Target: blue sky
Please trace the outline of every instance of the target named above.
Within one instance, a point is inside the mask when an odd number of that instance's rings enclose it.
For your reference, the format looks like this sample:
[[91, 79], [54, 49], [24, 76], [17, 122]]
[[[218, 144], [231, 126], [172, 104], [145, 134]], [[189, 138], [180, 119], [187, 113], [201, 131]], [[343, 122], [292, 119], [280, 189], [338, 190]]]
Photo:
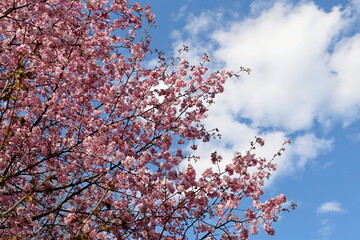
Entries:
[[[246, 150], [254, 136], [261, 136], [266, 140], [266, 146], [257, 152], [262, 156], [270, 156], [275, 153], [285, 139], [290, 138], [293, 143], [287, 147], [286, 154], [277, 160], [279, 168], [266, 188], [267, 196], [271, 197], [280, 193], [285, 193], [289, 200], [299, 204], [298, 209], [290, 214], [283, 214], [279, 222], [275, 224], [276, 235], [272, 237], [260, 235], [251, 239], [308, 240], [328, 240], [357, 239], [360, 222], [358, 218], [360, 211], [358, 204], [360, 196], [358, 174], [360, 165], [360, 1], [325, 0], [317, 1], [293, 1], [179, 0], [175, 1], [163, 0], [155, 0], [147, 2], [152, 6], [158, 27], [152, 31], [153, 47], [163, 50], [170, 55], [184, 44], [189, 46], [191, 51], [183, 57], [196, 64], [205, 51], [211, 58], [210, 66], [214, 71], [224, 68], [236, 71], [241, 66], [249, 67], [253, 72], [249, 75], [244, 73], [240, 79], [233, 79], [227, 83], [225, 93], [218, 98], [216, 103], [211, 109], [206, 123], [209, 129], [216, 127], [222, 132], [222, 140], [205, 145], [200, 144], [197, 154], [206, 158], [210, 152], [216, 150], [229, 160], [235, 151]], [[200, 170], [205, 168], [207, 163], [200, 161], [195, 166]]]

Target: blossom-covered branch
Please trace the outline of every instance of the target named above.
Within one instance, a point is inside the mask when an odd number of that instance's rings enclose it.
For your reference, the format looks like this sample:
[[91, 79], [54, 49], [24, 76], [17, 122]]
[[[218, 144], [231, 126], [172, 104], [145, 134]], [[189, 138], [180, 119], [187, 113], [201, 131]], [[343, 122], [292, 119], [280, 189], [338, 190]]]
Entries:
[[[261, 203], [262, 186], [275, 166], [271, 161], [256, 158], [252, 147], [246, 154], [236, 153], [231, 164], [215, 173], [211, 167], [200, 175], [190, 164], [183, 170], [179, 165], [190, 156], [181, 147], [196, 141], [209, 141], [212, 133], [201, 123], [216, 95], [222, 92], [225, 80], [237, 74], [226, 70], [210, 73], [205, 64], [210, 60], [205, 54], [203, 63], [193, 66], [180, 57], [168, 61], [160, 51], [151, 51], [149, 29], [154, 27], [154, 16], [148, 7], [122, 0], [30, 0], [0, 1], [0, 123], [0, 237], [6, 239], [206, 239], [212, 238], [237, 239], [248, 239], [249, 229], [251, 234], [257, 234], [258, 225], [262, 224], [266, 233], [273, 235], [272, 225], [286, 200], [284, 194]], [[201, 159], [216, 166], [222, 158], [216, 152], [207, 159]], [[150, 69], [145, 61], [147, 56], [154, 57], [154, 52], [158, 58], [158, 64]], [[252, 207], [244, 209], [240, 205], [244, 198], [254, 199]], [[257, 138], [254, 144], [264, 145], [263, 139]]]

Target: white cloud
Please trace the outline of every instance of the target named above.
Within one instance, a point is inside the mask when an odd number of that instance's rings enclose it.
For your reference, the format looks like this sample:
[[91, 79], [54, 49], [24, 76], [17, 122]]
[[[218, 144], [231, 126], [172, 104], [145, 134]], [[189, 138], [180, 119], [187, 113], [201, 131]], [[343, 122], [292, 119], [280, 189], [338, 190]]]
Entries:
[[350, 38], [342, 39], [337, 45], [334, 53], [330, 61], [330, 65], [335, 74], [333, 77], [336, 90], [330, 102], [333, 114], [339, 118], [344, 119], [344, 123], [346, 124], [358, 119], [359, 117], [360, 93], [359, 95], [360, 87], [360, 33]]
[[269, 8], [274, 4], [274, 0], [267, 0], [269, 1], [261, 0], [254, 0], [250, 5], [250, 12], [255, 15], [259, 15], [265, 10]]
[[256, 18], [250, 18], [240, 22], [234, 23], [228, 31], [215, 31], [212, 37], [220, 46], [215, 52], [216, 59], [222, 60], [228, 69], [236, 69], [241, 64], [251, 68], [253, 73], [244, 81], [239, 82], [236, 88], [231, 88], [231, 95], [236, 96], [236, 101], [229, 102], [235, 111], [245, 117], [252, 119], [256, 125], [281, 127], [291, 131], [311, 128], [314, 120], [320, 117], [334, 90], [333, 82], [327, 63], [330, 57], [327, 50], [332, 43], [332, 39], [337, 35], [344, 24], [341, 11], [336, 7], [329, 13], [324, 12], [311, 3], [295, 6], [277, 3], [272, 7]]
[[325, 202], [320, 205], [317, 209], [317, 213], [323, 214], [326, 213], [340, 213], [345, 212], [345, 211], [341, 206], [340, 202], [334, 201], [328, 201], [330, 202]]
[[360, 12], [360, 0], [352, 0], [351, 2], [353, 6], [354, 9], [355, 7], [355, 11]]
[[296, 168], [304, 168], [307, 162], [312, 159], [316, 158], [319, 154], [328, 152], [332, 149], [333, 141], [328, 139], [322, 139], [318, 138], [313, 134], [309, 133], [296, 138], [293, 144], [289, 146], [289, 153], [290, 157], [294, 162], [293, 166]]
[[[228, 116], [223, 116], [215, 115], [214, 117], [210, 117], [205, 122], [208, 129], [217, 128], [221, 131], [221, 139], [213, 140], [207, 143], [198, 142], [198, 149], [193, 153], [200, 156], [201, 160], [192, 165], [200, 172], [212, 166], [213, 166], [210, 161], [210, 153], [217, 151], [218, 154], [222, 155], [223, 159], [220, 165], [221, 170], [224, 170], [227, 164], [231, 163], [235, 152], [244, 152], [250, 149], [250, 142], [255, 140], [254, 135], [265, 139], [266, 143], [264, 147], [257, 147], [255, 154], [260, 157], [265, 157], [270, 160], [280, 147], [286, 138], [283, 132], [270, 132], [260, 135], [257, 129], [250, 127], [245, 124], [239, 122]], [[217, 170], [215, 165], [213, 170]]]
[[[254, 136], [264, 137], [267, 143], [266, 147], [258, 150], [260, 155], [272, 156], [287, 136], [295, 136], [284, 157], [277, 160], [279, 167], [277, 174], [288, 174], [303, 168], [320, 154], [330, 151], [333, 143], [331, 139], [321, 138], [312, 133], [315, 123], [326, 129], [339, 122], [347, 125], [360, 118], [360, 39], [360, 35], [350, 35], [351, 27], [357, 17], [356, 12], [352, 9], [359, 4], [359, 0], [353, 0], [351, 5], [344, 8], [336, 7], [327, 12], [312, 2], [303, 2], [292, 4], [287, 1], [271, 1], [270, 5], [264, 1], [257, 1], [251, 5], [251, 16], [229, 20], [223, 12], [207, 12], [191, 18], [185, 28], [173, 35], [176, 41], [175, 48], [187, 43], [192, 51], [185, 57], [197, 62], [199, 56], [205, 52], [214, 57], [212, 69], [226, 68], [236, 70], [241, 66], [251, 67], [252, 75], [243, 74], [240, 79], [231, 79], [226, 84], [224, 93], [216, 99], [216, 103], [211, 109], [206, 123], [209, 129], [218, 127], [223, 135], [222, 141], [216, 141], [206, 145], [199, 144], [199, 155], [207, 158], [214, 149], [223, 154], [225, 159], [231, 159], [234, 152], [246, 150]], [[207, 167], [208, 161], [197, 163], [199, 169]], [[195, 20], [201, 25], [194, 24]], [[247, 119], [246, 123], [241, 119]]]
[[[221, 139], [213, 140], [207, 143], [198, 142], [198, 150], [192, 152], [196, 155], [200, 156], [200, 160], [192, 164], [199, 173], [212, 166], [217, 172], [217, 166], [212, 165], [210, 161], [210, 153], [215, 151], [223, 157], [222, 161], [219, 165], [221, 170], [224, 170], [226, 165], [231, 162], [235, 152], [244, 152], [250, 149], [250, 141], [253, 141], [255, 136], [265, 139], [265, 146], [262, 147], [258, 146], [254, 152], [259, 157], [270, 160], [279, 149], [287, 138], [286, 134], [281, 131], [272, 131], [262, 132], [258, 129], [237, 121], [229, 115], [223, 115], [219, 112], [211, 112], [210, 117], [204, 122], [209, 129], [218, 128], [222, 135]], [[273, 183], [280, 176], [288, 176], [298, 172], [297, 169], [303, 169], [309, 161], [313, 160], [318, 156], [331, 150], [333, 144], [332, 140], [318, 138], [313, 134], [298, 135], [290, 145], [285, 146], [286, 150], [282, 156], [276, 157], [274, 162], [277, 164], [277, 171], [273, 172], [269, 182], [267, 184]], [[187, 166], [187, 161], [183, 163]]]
[[177, 21], [184, 17], [188, 8], [189, 7], [185, 5], [183, 6], [178, 10], [176, 14], [173, 13], [172, 16], [173, 20]]
[[318, 228], [318, 233], [321, 235], [323, 240], [328, 239], [329, 236], [333, 233], [335, 226], [335, 224], [329, 220], [328, 219], [324, 219], [321, 223], [321, 225], [319, 229]]
[[[351, 26], [354, 18], [348, 16], [349, 8], [334, 7], [330, 12], [326, 12], [318, 7], [313, 2], [293, 5], [289, 3], [277, 2], [270, 6], [261, 6], [262, 12], [256, 17], [250, 17], [240, 20], [227, 21], [223, 12], [216, 13], [208, 12], [191, 17], [185, 29], [186, 34], [177, 33], [177, 44], [184, 43], [191, 46], [196, 55], [205, 51], [223, 64], [226, 68], [236, 70], [241, 65], [252, 68], [252, 75], [243, 77], [242, 81], [229, 81], [226, 87], [227, 91], [221, 99], [222, 105], [226, 105], [231, 114], [251, 119], [256, 126], [265, 126], [276, 127], [289, 131], [308, 130], [317, 121], [325, 125], [330, 124], [334, 121], [340, 121], [346, 124], [358, 119], [360, 95], [356, 94], [360, 88], [360, 50], [360, 37], [357, 35], [341, 39], [343, 31]], [[257, 5], [261, 5], [264, 1], [256, 1]], [[223, 26], [218, 22], [224, 22]]]
[[196, 16], [192, 15], [189, 16], [189, 22], [187, 26], [184, 28], [192, 34], [197, 34], [200, 32], [206, 31], [209, 27], [209, 25], [211, 21], [210, 14], [205, 13], [201, 13], [200, 16]]

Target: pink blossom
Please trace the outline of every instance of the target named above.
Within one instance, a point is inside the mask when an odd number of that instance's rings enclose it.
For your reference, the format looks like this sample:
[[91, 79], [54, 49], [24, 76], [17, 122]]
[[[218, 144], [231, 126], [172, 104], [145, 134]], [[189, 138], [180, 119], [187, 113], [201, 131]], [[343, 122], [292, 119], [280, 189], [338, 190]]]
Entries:
[[264, 146], [265, 142], [262, 138], [256, 138], [256, 142], [261, 146]]
[[[1, 239], [11, 239], [15, 236], [30, 239], [184, 239], [194, 232], [203, 239], [221, 235], [223, 239], [250, 239], [249, 234], [257, 234], [261, 225], [267, 234], [274, 235], [271, 223], [276, 221], [286, 198], [283, 194], [261, 202], [264, 182], [277, 167], [274, 163], [256, 156], [254, 144], [264, 145], [264, 139], [258, 138], [249, 147], [250, 151], [235, 154], [223, 170], [219, 163], [224, 158], [214, 149], [210, 156], [200, 159], [196, 152], [199, 142], [208, 142], [219, 133], [209, 130], [204, 123], [209, 108], [218, 94], [224, 91], [224, 85], [227, 79], [237, 75], [226, 70], [211, 72], [206, 65], [210, 58], [205, 53], [202, 63], [192, 66], [182, 57], [167, 60], [168, 56], [152, 48], [148, 28], [153, 27], [155, 19], [150, 7], [124, 0], [48, 1], [32, 1], [12, 0], [0, 2], [1, 15], [0, 24], [1, 71], [0, 92], [0, 165]], [[193, 166], [195, 160], [209, 167], [200, 174]], [[150, 68], [144, 57], [156, 57], [157, 64]], [[247, 202], [253, 200], [253, 206], [248, 209]], [[186, 45], [180, 52], [189, 51]]]

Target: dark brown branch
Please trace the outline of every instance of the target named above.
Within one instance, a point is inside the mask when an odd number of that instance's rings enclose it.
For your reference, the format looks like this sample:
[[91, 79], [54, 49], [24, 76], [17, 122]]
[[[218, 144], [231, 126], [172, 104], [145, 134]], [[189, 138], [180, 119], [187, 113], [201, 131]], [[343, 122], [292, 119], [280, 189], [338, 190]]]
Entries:
[[8, 9], [4, 12], [2, 16], [0, 16], [0, 19], [7, 17], [10, 13], [18, 9], [20, 9], [28, 6], [32, 4], [30, 3], [25, 4], [20, 6], [15, 7], [17, 6], [13, 6], [13, 7]]

